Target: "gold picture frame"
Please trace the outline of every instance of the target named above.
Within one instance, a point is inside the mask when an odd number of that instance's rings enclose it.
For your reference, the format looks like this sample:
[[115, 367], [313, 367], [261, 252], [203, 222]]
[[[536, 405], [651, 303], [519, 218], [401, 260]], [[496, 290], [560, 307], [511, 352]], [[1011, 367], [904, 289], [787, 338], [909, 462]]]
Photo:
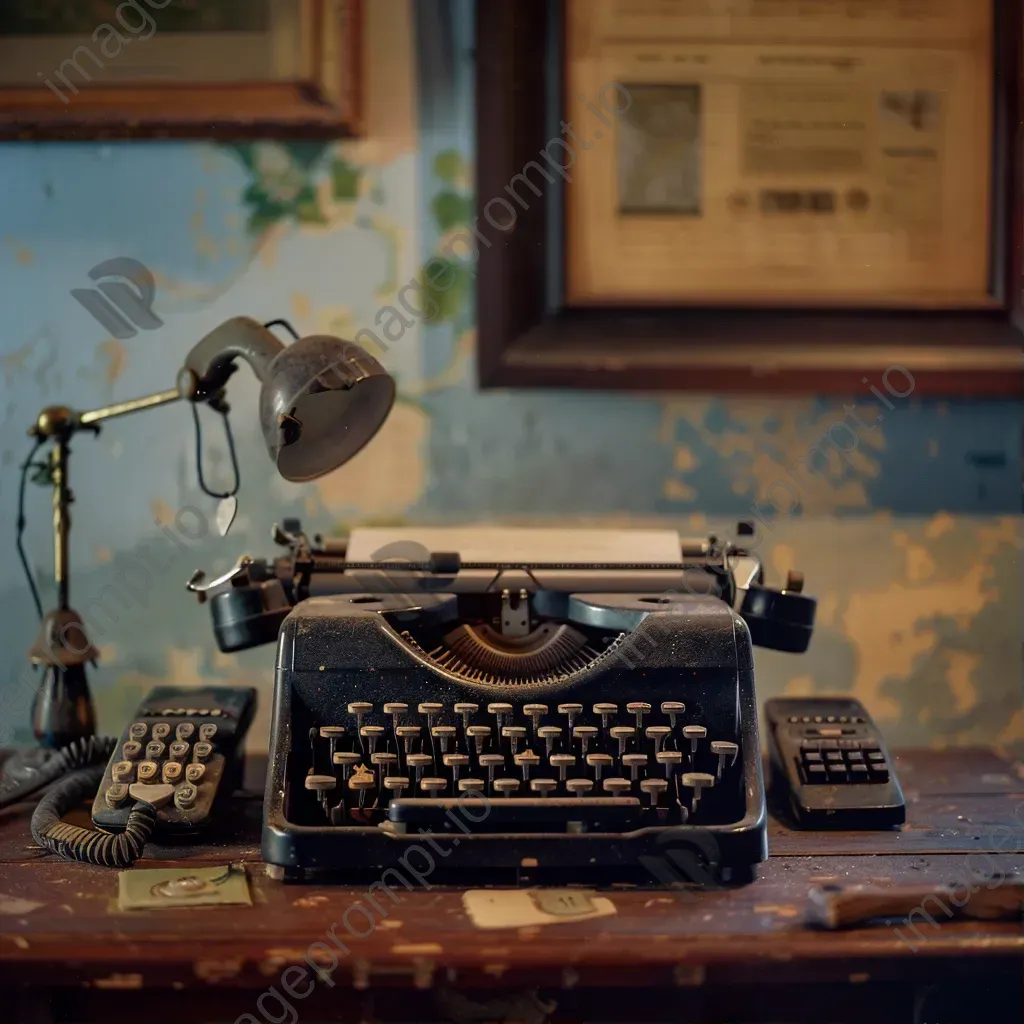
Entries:
[[854, 19], [847, 4], [825, 0], [812, 9], [801, 0], [780, 0], [768, 12], [737, 2], [728, 18], [696, 0], [667, 4], [657, 0], [566, 0], [565, 97], [570, 124], [597, 124], [590, 108], [596, 103], [612, 123], [581, 153], [566, 191], [566, 301], [579, 306], [733, 305], [749, 307], [899, 309], [997, 309], [1003, 302], [993, 289], [992, 248], [993, 0], [943, 0], [907, 5], [898, 0], [878, 0]]
[[282, 136], [349, 137], [362, 132], [362, 0], [245, 0], [205, 0], [201, 5], [184, 0], [136, 0], [115, 5], [76, 4], [73, 13], [59, 3], [48, 13], [34, 0], [5, 0], [0, 15], [0, 139], [81, 139], [119, 137], [237, 138], [271, 134]]

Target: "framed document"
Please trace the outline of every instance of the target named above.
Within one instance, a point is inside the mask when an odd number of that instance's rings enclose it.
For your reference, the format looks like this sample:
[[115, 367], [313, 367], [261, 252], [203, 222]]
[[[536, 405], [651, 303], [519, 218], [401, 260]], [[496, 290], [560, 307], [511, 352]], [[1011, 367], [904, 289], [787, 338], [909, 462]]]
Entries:
[[526, 385], [857, 393], [870, 373], [898, 363], [914, 369], [919, 393], [1021, 395], [1022, 249], [1024, 242], [1024, 1], [1015, 0], [510, 0], [494, 5], [477, 2], [478, 132], [478, 366], [483, 386]]
[[0, 138], [89, 138], [116, 136], [230, 137], [267, 134], [348, 135], [359, 132], [361, 0], [133, 0], [123, 3], [89, 0], [71, 4], [55, 0], [5, 0], [0, 7]]
[[990, 285], [993, 74], [993, 4], [984, 0], [840, 0], [710, 3], [705, 0], [568, 0], [566, 7], [566, 96], [571, 123], [593, 121], [585, 106], [616, 82], [615, 145], [596, 145], [577, 161], [567, 193], [567, 299], [576, 303], [706, 303], [933, 308], [996, 306]]

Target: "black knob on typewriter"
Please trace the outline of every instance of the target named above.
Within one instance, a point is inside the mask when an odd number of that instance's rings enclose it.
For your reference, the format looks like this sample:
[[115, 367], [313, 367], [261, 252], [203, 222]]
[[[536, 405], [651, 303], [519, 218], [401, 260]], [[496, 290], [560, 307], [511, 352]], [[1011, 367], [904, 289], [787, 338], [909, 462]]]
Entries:
[[755, 645], [792, 653], [801, 653], [807, 650], [812, 633], [817, 601], [794, 590], [777, 590], [761, 586], [751, 586], [744, 597], [740, 611], [749, 628], [752, 641]]
[[228, 589], [213, 596], [209, 602], [215, 637], [220, 651], [227, 652], [241, 650], [276, 641], [282, 623], [291, 609], [279, 580], [273, 579], [262, 582]]

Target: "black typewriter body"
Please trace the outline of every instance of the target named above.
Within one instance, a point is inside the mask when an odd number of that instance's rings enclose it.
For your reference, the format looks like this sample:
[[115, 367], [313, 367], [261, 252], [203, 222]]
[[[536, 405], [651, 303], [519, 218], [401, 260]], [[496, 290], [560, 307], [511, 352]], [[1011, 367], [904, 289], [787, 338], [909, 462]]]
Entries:
[[467, 563], [454, 552], [402, 554], [402, 565], [346, 561], [343, 549], [311, 549], [297, 530], [283, 533], [293, 550], [272, 569], [246, 561], [212, 586], [215, 630], [222, 648], [252, 645], [276, 634], [277, 662], [262, 847], [270, 875], [287, 880], [378, 881], [391, 869], [426, 884], [718, 884], [750, 881], [767, 853], [765, 796], [758, 733], [752, 644], [802, 651], [809, 641], [815, 607], [795, 573], [780, 592], [762, 586], [760, 563], [736, 545], [684, 541], [676, 564]]
[[[746, 879], [766, 855], [765, 810], [750, 643], [746, 625], [725, 603], [710, 597], [681, 598], [669, 612], [643, 608], [643, 595], [597, 595], [602, 611], [640, 620], [631, 632], [595, 638], [601, 649], [587, 648], [589, 663], [566, 676], [557, 670], [521, 682], [474, 678], [467, 664], [444, 668], [443, 622], [418, 630], [420, 637], [442, 640], [430, 651], [409, 627], [408, 617], [456, 610], [453, 594], [424, 609], [403, 607], [392, 596], [349, 595], [306, 600], [285, 621], [279, 642], [271, 765], [266, 794], [263, 857], [284, 869], [285, 877], [378, 877], [413, 844], [425, 849], [423, 831], [433, 840], [431, 882], [478, 879], [502, 883], [657, 882], [662, 860], [668, 875], [680, 868], [666, 853], [666, 841], [690, 848], [702, 858], [701, 870], [724, 881]], [[737, 743], [714, 786], [701, 791], [694, 814], [691, 790], [680, 783], [693, 771], [715, 777], [719, 758], [710, 745], [719, 740]], [[338, 781], [324, 800], [303, 785], [307, 776], [333, 773]], [[696, 740], [696, 759], [682, 730], [694, 724], [707, 732]], [[348, 785], [361, 767], [374, 778], [362, 792]], [[350, 770], [333, 764], [333, 752], [359, 755]], [[409, 782], [401, 791], [384, 788], [385, 772]], [[394, 754], [382, 764], [373, 765], [374, 753]], [[538, 779], [552, 782], [539, 791], [530, 785]], [[468, 780], [480, 783], [467, 791], [457, 785]], [[445, 765], [446, 753], [466, 762]], [[640, 788], [650, 778], [667, 785]], [[655, 748], [680, 758], [657, 758]], [[444, 784], [423, 790], [424, 779]], [[323, 727], [344, 730], [322, 736]], [[607, 789], [609, 778], [625, 783]]]

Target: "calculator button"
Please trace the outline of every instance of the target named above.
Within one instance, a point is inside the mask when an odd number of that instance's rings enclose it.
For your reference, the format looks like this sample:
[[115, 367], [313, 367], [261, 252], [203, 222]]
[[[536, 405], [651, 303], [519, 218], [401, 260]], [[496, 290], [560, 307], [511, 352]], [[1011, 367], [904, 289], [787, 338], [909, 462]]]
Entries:
[[171, 728], [169, 723], [165, 722], [159, 722], [153, 724], [151, 733], [152, 739], [164, 741], [169, 737]]
[[871, 778], [877, 781], [888, 781], [889, 775], [888, 765], [884, 762], [871, 762], [870, 767]]
[[839, 749], [846, 750], [855, 750], [859, 751], [861, 748], [861, 741], [853, 739], [841, 739], [838, 741]]
[[163, 758], [166, 750], [166, 745], [162, 742], [154, 740], [147, 743], [146, 750], [146, 758], [150, 760], [159, 760]]
[[821, 749], [821, 744], [820, 740], [806, 739], [801, 741], [800, 748], [805, 751], [817, 751]]
[[844, 781], [846, 777], [846, 767], [841, 763], [832, 763], [827, 766], [828, 770], [829, 782]]
[[212, 744], [205, 742], [199, 742], [194, 745], [195, 760], [202, 762], [206, 761], [212, 753]]
[[832, 727], [818, 729], [818, 735], [831, 738], [842, 736], [843, 732], [842, 728]]
[[832, 751], [830, 750], [825, 753], [825, 760], [828, 762], [842, 762], [843, 758], [843, 752], [838, 750]]
[[123, 760], [114, 764], [111, 769], [111, 777], [114, 782], [124, 782], [131, 781], [135, 770], [135, 766], [130, 760]]
[[846, 758], [848, 762], [855, 763], [863, 763], [865, 759], [863, 752], [856, 750], [847, 751]]
[[177, 726], [175, 731], [176, 739], [180, 741], [186, 741], [191, 738], [195, 730], [194, 724], [185, 721]]
[[867, 765], [862, 763], [850, 764], [849, 768], [851, 779], [858, 782], [866, 782], [869, 778], [869, 771]]
[[188, 743], [181, 741], [176, 741], [170, 745], [169, 752], [171, 759], [178, 761], [184, 760], [188, 753], [189, 747]]
[[823, 784], [827, 782], [826, 773], [826, 767], [822, 764], [811, 764], [807, 766], [808, 782], [816, 784]]
[[129, 793], [134, 799], [144, 801], [156, 808], [160, 808], [170, 801], [174, 794], [174, 788], [166, 784], [154, 784], [134, 783], [129, 788]]
[[187, 782], [198, 785], [204, 777], [206, 770], [206, 766], [201, 763], [193, 763], [185, 766], [185, 777]]
[[141, 743], [135, 740], [129, 740], [124, 743], [122, 747], [122, 758], [129, 760], [135, 760], [141, 756], [142, 748]]
[[806, 763], [822, 763], [822, 754], [817, 751], [808, 751], [804, 753], [804, 759]]
[[838, 741], [826, 739], [820, 741], [820, 748], [823, 750], [834, 750], [838, 749]]
[[128, 785], [124, 783], [116, 783], [108, 788], [105, 795], [105, 800], [108, 805], [113, 808], [121, 805], [126, 801], [129, 793]]
[[880, 750], [875, 749], [867, 752], [867, 758], [869, 762], [880, 762], [884, 763], [885, 758], [884, 757]]
[[201, 741], [208, 742], [212, 741], [217, 732], [217, 727], [216, 723], [205, 723], [200, 725], [198, 734]]
[[129, 729], [129, 734], [132, 739], [141, 740], [146, 737], [148, 730], [147, 724], [143, 722], [134, 722]]
[[138, 781], [141, 783], [148, 783], [153, 781], [157, 778], [159, 771], [158, 765], [154, 761], [147, 760], [139, 763], [138, 768]]

